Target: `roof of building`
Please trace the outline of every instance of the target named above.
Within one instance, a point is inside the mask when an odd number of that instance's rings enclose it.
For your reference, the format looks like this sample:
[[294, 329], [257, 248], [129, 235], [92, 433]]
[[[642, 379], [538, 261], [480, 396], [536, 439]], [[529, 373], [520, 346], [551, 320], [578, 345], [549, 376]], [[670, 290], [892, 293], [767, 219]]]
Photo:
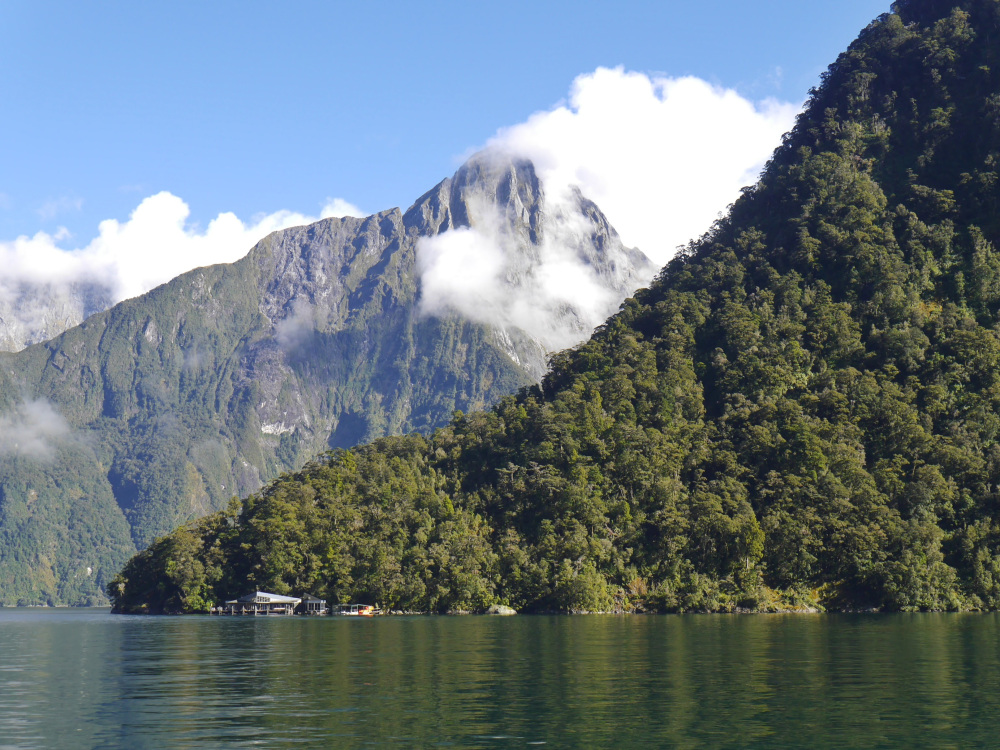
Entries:
[[300, 598], [281, 595], [261, 591], [257, 591], [239, 598], [234, 602], [243, 603], [253, 603], [259, 599], [264, 599], [269, 603], [274, 603], [279, 604], [283, 603], [290, 604], [297, 604], [301, 602]]
[[318, 602], [325, 603], [326, 600], [316, 597], [310, 594], [306, 593], [301, 596], [302, 601], [313, 602]]

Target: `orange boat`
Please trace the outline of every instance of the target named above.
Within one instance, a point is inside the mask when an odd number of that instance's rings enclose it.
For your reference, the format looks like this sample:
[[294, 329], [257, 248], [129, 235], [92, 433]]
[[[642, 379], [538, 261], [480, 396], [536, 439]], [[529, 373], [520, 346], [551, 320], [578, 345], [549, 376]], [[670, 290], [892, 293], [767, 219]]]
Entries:
[[339, 605], [333, 605], [330, 609], [330, 614], [334, 616], [350, 616], [371, 617], [381, 613], [374, 605], [368, 604], [343, 604]]

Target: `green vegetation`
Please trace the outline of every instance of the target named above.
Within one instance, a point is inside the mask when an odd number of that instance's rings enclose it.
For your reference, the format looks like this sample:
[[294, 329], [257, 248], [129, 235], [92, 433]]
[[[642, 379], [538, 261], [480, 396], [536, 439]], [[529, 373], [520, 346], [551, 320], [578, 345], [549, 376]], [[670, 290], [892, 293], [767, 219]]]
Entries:
[[[331, 220], [269, 236], [238, 263], [196, 269], [136, 299], [129, 300], [46, 343], [12, 354], [0, 354], [0, 604], [105, 604], [107, 583], [137, 550], [184, 522], [225, 507], [232, 497], [258, 490], [264, 480], [298, 467], [325, 449], [445, 424], [455, 409], [484, 408], [532, 380], [495, 344], [492, 330], [457, 317], [436, 320], [419, 316], [416, 304], [415, 240], [424, 229], [418, 216], [405, 216], [396, 210], [364, 219]], [[49, 404], [41, 421], [24, 404]]]
[[475, 609], [500, 601], [521, 610], [767, 610], [777, 608], [1000, 609], [1000, 1], [908, 0], [869, 26], [829, 70], [761, 177], [706, 236], [693, 243], [584, 345], [555, 357], [543, 384], [507, 398], [490, 411], [461, 415], [432, 435], [384, 439], [356, 450], [336, 451], [216, 514], [184, 526], [135, 556], [108, 588], [120, 611], [193, 611], [256, 586], [279, 592], [308, 590], [335, 600], [375, 600], [390, 608], [436, 611]]

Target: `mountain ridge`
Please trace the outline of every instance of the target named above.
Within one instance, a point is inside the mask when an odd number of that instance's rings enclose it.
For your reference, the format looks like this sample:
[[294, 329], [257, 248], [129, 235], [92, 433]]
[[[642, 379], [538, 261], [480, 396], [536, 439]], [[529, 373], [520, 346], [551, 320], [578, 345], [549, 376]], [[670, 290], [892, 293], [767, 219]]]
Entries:
[[[394, 208], [363, 219], [344, 217], [271, 233], [235, 263], [200, 268], [90, 318], [52, 340], [0, 358], [0, 415], [36, 434], [36, 443], [0, 447], [0, 514], [0, 577], [4, 602], [100, 602], [108, 579], [129, 554], [186, 519], [223, 507], [234, 494], [245, 494], [282, 470], [293, 468], [319, 451], [391, 433], [426, 430], [446, 421], [453, 411], [477, 409], [530, 382], [547, 353], [530, 335], [473, 321], [446, 310], [431, 316], [419, 310], [418, 242], [438, 235], [444, 218], [457, 227], [452, 211], [485, 190], [484, 207], [495, 196], [522, 193], [534, 212], [539, 241], [546, 235], [544, 196], [530, 162], [484, 163], [484, 167], [449, 194], [449, 205], [437, 223], [426, 223], [420, 200], [406, 213]], [[626, 252], [606, 222], [593, 230], [607, 238], [606, 258], [641, 259]], [[80, 537], [69, 561], [59, 539], [68, 534]], [[521, 214], [503, 214], [516, 235]], [[628, 280], [639, 283], [644, 267]]]

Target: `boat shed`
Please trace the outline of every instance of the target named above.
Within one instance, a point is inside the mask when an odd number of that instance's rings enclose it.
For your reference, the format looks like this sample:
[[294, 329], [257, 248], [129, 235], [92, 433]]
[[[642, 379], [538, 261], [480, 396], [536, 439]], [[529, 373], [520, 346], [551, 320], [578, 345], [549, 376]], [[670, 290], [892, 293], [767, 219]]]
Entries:
[[281, 595], [261, 591], [257, 591], [234, 600], [226, 601], [223, 608], [224, 613], [234, 615], [267, 615], [271, 614], [286, 615], [291, 615], [302, 602], [300, 598]]
[[307, 593], [302, 596], [301, 604], [297, 607], [296, 611], [301, 614], [310, 615], [323, 615], [327, 613], [327, 605], [326, 600], [321, 599]]

